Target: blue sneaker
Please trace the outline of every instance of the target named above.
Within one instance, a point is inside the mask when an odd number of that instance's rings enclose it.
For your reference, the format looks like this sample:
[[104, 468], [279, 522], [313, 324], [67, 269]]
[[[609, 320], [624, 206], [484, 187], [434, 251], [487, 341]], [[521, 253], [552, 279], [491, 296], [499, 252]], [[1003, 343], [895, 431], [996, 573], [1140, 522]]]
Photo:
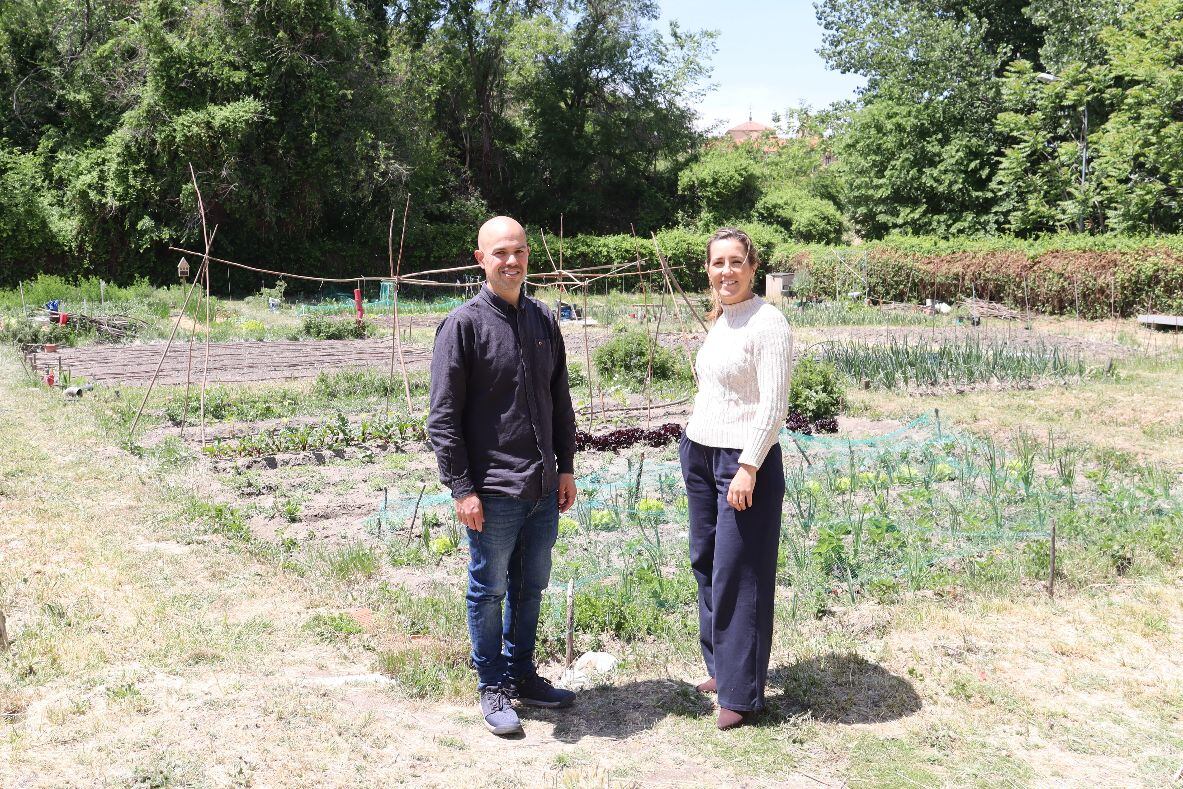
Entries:
[[571, 706], [576, 695], [573, 691], [557, 688], [548, 680], [536, 673], [529, 677], [519, 680], [511, 680], [508, 691], [512, 698], [519, 700], [523, 705], [548, 708], [561, 708]]
[[499, 686], [489, 685], [480, 689], [480, 709], [487, 727], [491, 732], [497, 735], [519, 734], [523, 732], [522, 726], [517, 714], [512, 707], [510, 697], [506, 690]]

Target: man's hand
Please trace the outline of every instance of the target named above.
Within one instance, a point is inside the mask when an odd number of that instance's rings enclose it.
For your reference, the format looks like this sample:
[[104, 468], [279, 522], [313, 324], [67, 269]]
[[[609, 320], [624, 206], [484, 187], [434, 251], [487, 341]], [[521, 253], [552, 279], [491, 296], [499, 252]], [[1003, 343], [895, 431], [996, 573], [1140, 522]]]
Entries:
[[484, 522], [483, 507], [479, 496], [474, 493], [455, 500], [455, 509], [457, 517], [461, 524], [477, 532], [482, 532]]
[[574, 474], [569, 473], [559, 473], [558, 500], [558, 508], [560, 513], [566, 512], [573, 505], [577, 495], [577, 491]]
[[727, 494], [727, 501], [736, 511], [742, 511], [751, 506], [754, 488], [756, 481], [757, 467], [746, 464], [742, 464], [734, 476]]

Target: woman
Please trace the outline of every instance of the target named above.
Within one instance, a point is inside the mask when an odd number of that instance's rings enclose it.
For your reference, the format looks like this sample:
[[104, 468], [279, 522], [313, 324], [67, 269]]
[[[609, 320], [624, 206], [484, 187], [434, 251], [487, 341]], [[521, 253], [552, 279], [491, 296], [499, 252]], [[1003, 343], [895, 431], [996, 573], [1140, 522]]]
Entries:
[[708, 242], [706, 268], [715, 306], [710, 317], [716, 319], [695, 361], [699, 388], [679, 450], [689, 505], [691, 566], [697, 582], [701, 647], [710, 678], [698, 685], [698, 691], [718, 693], [718, 729], [740, 726], [762, 709], [771, 647], [774, 596], [784, 482], [778, 436], [788, 408], [791, 361], [791, 332], [783, 313], [754, 294], [753, 285], [760, 259], [750, 238], [738, 229], [722, 228]]

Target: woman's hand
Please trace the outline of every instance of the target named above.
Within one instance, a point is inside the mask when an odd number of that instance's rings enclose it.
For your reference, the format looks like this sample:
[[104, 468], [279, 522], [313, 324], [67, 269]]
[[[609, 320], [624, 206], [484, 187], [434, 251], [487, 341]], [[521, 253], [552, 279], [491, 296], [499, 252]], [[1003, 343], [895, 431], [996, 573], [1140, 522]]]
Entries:
[[738, 511], [746, 510], [752, 503], [754, 489], [756, 481], [757, 467], [747, 464], [741, 464], [733, 478], [728, 490], [727, 499], [729, 505]]

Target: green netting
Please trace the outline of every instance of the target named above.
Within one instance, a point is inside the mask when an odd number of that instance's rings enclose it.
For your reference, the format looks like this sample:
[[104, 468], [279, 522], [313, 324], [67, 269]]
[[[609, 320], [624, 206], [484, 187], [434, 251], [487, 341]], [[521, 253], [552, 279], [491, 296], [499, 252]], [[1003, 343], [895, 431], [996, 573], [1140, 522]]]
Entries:
[[[781, 432], [786, 491], [782, 529], [782, 579], [795, 586], [846, 588], [850, 591], [930, 587], [956, 572], [991, 572], [993, 565], [1036, 574], [1046, 565], [1052, 522], [1059, 523], [1061, 539], [1105, 546], [1115, 556], [1156, 528], [1164, 533], [1150, 542], [1167, 546], [1183, 525], [1183, 505], [1171, 495], [1170, 482], [1107, 481], [1094, 469], [1088, 483], [1077, 472], [1078, 450], [1022, 441], [1007, 451], [997, 442], [945, 427], [928, 413], [884, 434], [860, 439]], [[582, 475], [577, 482], [581, 495], [563, 523], [582, 537], [555, 564], [553, 587], [560, 588], [573, 578], [579, 588], [627, 577], [639, 567], [678, 578], [685, 574], [686, 504], [679, 466], [668, 450], [636, 449], [622, 456], [599, 457], [606, 464]], [[416, 504], [417, 495], [393, 497], [369, 520], [405, 530]], [[447, 508], [443, 516], [451, 519], [451, 497], [439, 489], [424, 494], [419, 509]]]

